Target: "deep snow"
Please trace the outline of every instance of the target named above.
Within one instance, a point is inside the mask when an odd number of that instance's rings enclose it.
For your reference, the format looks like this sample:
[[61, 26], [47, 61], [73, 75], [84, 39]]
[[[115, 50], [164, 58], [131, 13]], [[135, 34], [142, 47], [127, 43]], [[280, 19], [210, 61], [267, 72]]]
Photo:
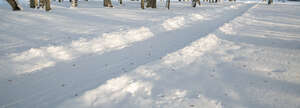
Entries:
[[201, 108], [296, 108], [300, 108], [300, 35], [300, 20], [299, 5], [291, 3], [278, 3], [269, 6], [264, 3], [250, 2], [240, 2], [234, 3], [224, 2], [215, 4], [203, 3], [202, 7], [190, 8], [190, 2], [172, 2], [170, 10], [164, 9], [164, 2], [158, 2], [158, 9], [149, 9], [143, 10], [139, 9], [139, 2], [125, 2], [125, 5], [118, 5], [114, 2], [115, 8], [103, 8], [99, 2], [91, 1], [87, 2], [81, 1], [78, 8], [69, 8], [68, 2], [61, 3], [53, 3], [53, 10], [47, 13], [42, 10], [34, 10], [26, 7], [26, 2], [21, 2], [24, 10], [20, 12], [12, 12], [6, 3], [2, 3], [0, 9], [0, 107], [47, 108], [57, 107], [62, 108], [90, 108], [94, 107], [117, 108], [149, 108], [179, 108], [192, 107]]

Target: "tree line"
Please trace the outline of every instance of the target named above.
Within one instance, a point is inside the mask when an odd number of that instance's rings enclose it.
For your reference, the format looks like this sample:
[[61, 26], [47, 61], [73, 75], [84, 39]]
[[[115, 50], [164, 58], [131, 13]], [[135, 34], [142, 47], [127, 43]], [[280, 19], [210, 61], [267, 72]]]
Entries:
[[[51, 10], [51, 1], [49, 0], [30, 0], [29, 8], [44, 8], [46, 12]], [[141, 9], [150, 8], [156, 8], [156, 1], [158, 0], [141, 0]], [[13, 11], [20, 11], [21, 9], [21, 8], [16, 1], [17, 0], [6, 0], [9, 4], [11, 7]], [[113, 7], [111, 0], [103, 0], [103, 6], [106, 7]], [[201, 3], [200, 0], [192, 0], [192, 7], [196, 7], [197, 3], [200, 7]], [[72, 5], [70, 6], [74, 7], [77, 7], [78, 5], [78, 0], [70, 0], [69, 1]], [[220, 2], [220, 0], [203, 0], [203, 2], [215, 3]], [[166, 8], [170, 9], [170, 0], [166, 0]], [[268, 0], [268, 4], [272, 4], [273, 2], [273, 0]], [[122, 0], [118, 0], [119, 3], [122, 4]], [[58, 2], [63, 2], [63, 0], [58, 0]], [[232, 2], [233, 1], [235, 2], [236, 0], [228, 0]], [[145, 3], [146, 1], [146, 5], [145, 7]], [[262, 0], [265, 1], [266, 3], [266, 0]], [[181, 2], [181, 0], [178, 1]], [[87, 1], [89, 0], [84, 0]]]

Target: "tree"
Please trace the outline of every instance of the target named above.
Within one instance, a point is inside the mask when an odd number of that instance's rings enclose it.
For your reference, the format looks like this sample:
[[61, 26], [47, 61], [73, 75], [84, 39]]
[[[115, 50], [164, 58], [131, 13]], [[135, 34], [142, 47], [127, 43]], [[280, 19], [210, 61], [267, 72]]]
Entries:
[[35, 2], [37, 1], [34, 0], [30, 0], [30, 8], [35, 8], [36, 7], [35, 3], [36, 4]]
[[46, 8], [45, 6], [45, 10], [47, 11], [50, 11], [51, 9], [50, 4], [51, 6], [51, 4], [50, 0], [44, 0]]
[[122, 0], [119, 0], [119, 3], [122, 4]]
[[112, 2], [111, 4], [111, 0], [104, 0], [104, 7], [113, 7]]
[[156, 8], [156, 0], [151, 0], [151, 6], [152, 8]]
[[144, 0], [141, 0], [141, 8], [144, 9]]
[[146, 6], [147, 8], [151, 7], [151, 0], [147, 0], [147, 5]]
[[166, 5], [167, 8], [170, 9], [170, 0], [165, 1], [167, 2]]
[[199, 6], [201, 5], [200, 0], [192, 0], [192, 7], [196, 7], [197, 2]]
[[273, 0], [268, 0], [268, 3], [269, 5], [273, 3]]
[[10, 5], [11, 6], [13, 11], [18, 11], [22, 9], [20, 7], [15, 0], [7, 0], [7, 1]]

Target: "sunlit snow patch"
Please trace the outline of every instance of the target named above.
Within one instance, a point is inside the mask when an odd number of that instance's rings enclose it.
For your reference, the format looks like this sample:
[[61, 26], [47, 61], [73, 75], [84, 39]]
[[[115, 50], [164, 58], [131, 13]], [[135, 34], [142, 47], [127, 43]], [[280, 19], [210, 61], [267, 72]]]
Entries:
[[[167, 79], [163, 79], [159, 78], [174, 75], [174, 72], [168, 71], [164, 71], [171, 67], [176, 69], [184, 67], [190, 64], [196, 60], [204, 54], [216, 48], [220, 42], [219, 38], [213, 34], [211, 34], [194, 42], [190, 45], [186, 47], [175, 52], [169, 54], [161, 59], [162, 60], [152, 62], [148, 64], [140, 66], [131, 72], [116, 78], [109, 80], [104, 84], [94, 89], [85, 92], [82, 96], [71, 99], [66, 101], [60, 105], [61, 108], [70, 107], [83, 107], [87, 108], [92, 107], [120, 107], [120, 105], [141, 107], [146, 108], [164, 106], [164, 108], [183, 108], [179, 104], [175, 104], [182, 101], [177, 100], [188, 100], [194, 104], [192, 105], [202, 106], [206, 106], [206, 108], [221, 108], [221, 103], [214, 100], [208, 99], [206, 97], [200, 96], [198, 98], [194, 98], [186, 97], [188, 91], [175, 89], [170, 92], [164, 93], [167, 96], [163, 99], [156, 99], [156, 94], [152, 94], [154, 87], [163, 87], [167, 90], [171, 89], [170, 85], [166, 85], [162, 82]], [[189, 107], [188, 103], [182, 102], [185, 107]], [[168, 104], [173, 102], [174, 104]], [[183, 76], [177, 76], [180, 77], [185, 77]], [[180, 106], [175, 106], [173, 105], [178, 105]]]
[[16, 65], [10, 67], [17, 70], [16, 74], [28, 73], [45, 68], [53, 66], [58, 62], [64, 61], [68, 61], [79, 57], [85, 54], [100, 54], [111, 51], [115, 50], [119, 50], [129, 46], [133, 43], [145, 40], [152, 37], [153, 33], [148, 28], [142, 27], [141, 28], [118, 32], [108, 33], [90, 40], [88, 39], [82, 38], [69, 44], [62, 46], [53, 46], [37, 48], [32, 48], [27, 51], [20, 53], [10, 54], [11, 62]]

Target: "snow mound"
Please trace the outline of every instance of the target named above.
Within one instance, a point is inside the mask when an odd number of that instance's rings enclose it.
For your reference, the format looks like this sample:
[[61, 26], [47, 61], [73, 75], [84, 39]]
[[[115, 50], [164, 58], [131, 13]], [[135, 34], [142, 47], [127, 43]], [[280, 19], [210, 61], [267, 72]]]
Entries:
[[168, 19], [165, 21], [164, 21], [162, 25], [165, 30], [169, 31], [178, 29], [184, 25], [185, 23], [185, 18], [182, 16], [178, 16], [173, 18]]
[[224, 25], [219, 28], [220, 31], [228, 35], [235, 35], [236, 33], [233, 29], [233, 25], [229, 23], [225, 23]]
[[138, 29], [134, 29], [126, 31], [107, 33], [100, 36], [89, 40], [85, 38], [82, 38], [71, 43], [63, 46], [53, 46], [37, 48], [32, 48], [27, 51], [21, 52], [23, 53], [18, 53], [10, 54], [11, 62], [17, 65], [11, 68], [16, 68], [17, 70], [16, 74], [21, 74], [33, 72], [45, 68], [53, 66], [58, 62], [64, 61], [68, 61], [79, 57], [85, 54], [100, 54], [111, 51], [115, 50], [119, 50], [129, 46], [133, 43], [145, 40], [152, 37], [153, 33], [147, 27], [142, 27]]
[[[186, 90], [181, 90], [173, 89], [169, 90], [171, 85], [165, 84], [163, 79], [160, 77], [166, 77], [175, 74], [170, 71], [162, 71], [171, 67], [175, 69], [191, 64], [195, 60], [203, 54], [212, 50], [220, 43], [220, 39], [213, 34], [211, 34], [194, 42], [190, 45], [182, 49], [170, 54], [158, 61], [155, 61], [145, 65], [140, 66], [127, 74], [121, 76], [107, 81], [106, 83], [94, 89], [85, 92], [82, 96], [72, 99], [66, 101], [60, 105], [61, 108], [66, 107], [83, 107], [87, 108], [92, 107], [122, 107], [120, 105], [142, 107], [153, 107], [174, 108], [178, 108], [189, 107], [189, 103], [182, 101], [187, 100], [193, 103], [192, 106], [206, 106], [206, 108], [222, 108], [221, 104], [215, 100], [209, 99], [203, 96], [196, 97], [198, 98], [186, 96], [190, 92]], [[165, 91], [172, 91], [163, 93], [165, 98], [161, 99], [156, 99], [160, 94], [154, 91], [159, 88], [163, 88], [168, 90]], [[185, 77], [180, 75], [176, 77]]]

